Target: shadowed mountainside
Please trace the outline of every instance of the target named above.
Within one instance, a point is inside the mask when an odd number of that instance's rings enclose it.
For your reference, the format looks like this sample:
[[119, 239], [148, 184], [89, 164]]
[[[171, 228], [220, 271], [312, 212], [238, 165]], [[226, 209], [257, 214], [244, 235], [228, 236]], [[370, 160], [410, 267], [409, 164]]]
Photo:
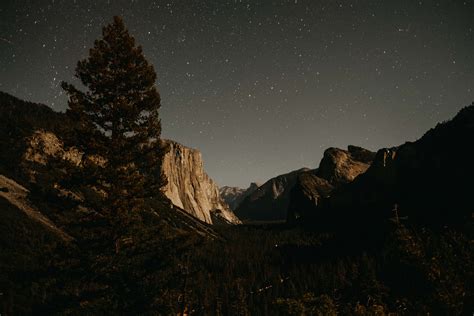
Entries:
[[286, 219], [287, 208], [289, 201], [289, 194], [291, 189], [294, 185], [298, 174], [310, 170], [307, 168], [303, 168], [286, 174], [280, 175], [269, 180], [259, 187], [242, 201], [235, 211], [235, 213], [241, 220], [256, 221], [277, 221]]
[[[472, 216], [471, 182], [474, 177], [474, 170], [471, 166], [471, 155], [464, 151], [471, 146], [474, 133], [474, 104], [461, 110], [452, 120], [439, 124], [415, 142], [408, 142], [398, 147], [381, 149], [377, 153], [373, 163], [367, 171], [352, 182], [334, 191], [319, 203], [311, 205], [302, 203], [298, 207], [298, 211], [308, 215], [303, 219], [306, 223], [310, 222], [315, 225], [324, 226], [331, 225], [341, 227], [366, 227], [391, 217], [404, 218], [413, 223], [442, 224], [466, 221]], [[308, 188], [317, 187], [309, 183]], [[302, 200], [295, 197], [295, 203]]]
[[[299, 214], [292, 214], [293, 210], [301, 208], [294, 203], [301, 198], [291, 198], [291, 194], [295, 190], [300, 192], [294, 193], [305, 195], [310, 203], [316, 203], [322, 196], [326, 196], [334, 189], [346, 183], [350, 182], [360, 174], [366, 171], [375, 154], [361, 147], [353, 146], [348, 146], [348, 150], [344, 150], [336, 148], [329, 148], [326, 150], [318, 168], [313, 170], [307, 168], [303, 168], [271, 179], [264, 184], [243, 200], [235, 211], [239, 218], [251, 221], [267, 221], [284, 220], [288, 218], [299, 217]], [[314, 190], [308, 190], [307, 188], [315, 186]], [[309, 180], [312, 184], [308, 185]]]
[[247, 189], [242, 189], [242, 188], [226, 186], [219, 188], [220, 194], [223, 199], [229, 206], [234, 211], [246, 197], [251, 194], [260, 187], [261, 184], [252, 182]]
[[64, 114], [56, 112], [45, 105], [23, 101], [9, 94], [0, 91], [0, 149], [0, 162], [0, 172], [12, 175], [19, 172], [19, 164], [26, 149], [25, 139], [30, 136], [37, 130], [45, 130], [58, 133], [63, 130], [63, 126], [72, 126], [72, 122], [70, 122]]

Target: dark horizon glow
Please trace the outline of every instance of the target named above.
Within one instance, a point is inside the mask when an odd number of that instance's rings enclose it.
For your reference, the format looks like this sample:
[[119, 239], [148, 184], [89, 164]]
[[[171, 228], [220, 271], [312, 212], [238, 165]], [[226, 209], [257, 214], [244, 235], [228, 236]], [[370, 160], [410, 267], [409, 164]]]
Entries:
[[129, 31], [143, 47], [147, 58], [155, 67], [162, 104], [163, 137], [175, 140], [202, 152], [206, 171], [220, 185], [247, 187], [250, 182], [263, 182], [274, 176], [304, 167], [316, 168], [326, 147], [347, 147], [350, 143], [373, 150], [417, 139], [438, 122], [450, 119], [461, 108], [474, 102], [474, 1], [335, 1], [331, 0], [251, 1], [121, 1], [19, 1], [5, 0], [0, 5], [0, 89], [25, 100], [47, 104], [57, 110], [65, 110], [67, 101], [59, 85], [62, 80], [78, 84], [73, 77], [76, 62], [86, 56], [95, 39], [100, 37], [102, 26], [111, 22], [113, 14], [123, 16]]

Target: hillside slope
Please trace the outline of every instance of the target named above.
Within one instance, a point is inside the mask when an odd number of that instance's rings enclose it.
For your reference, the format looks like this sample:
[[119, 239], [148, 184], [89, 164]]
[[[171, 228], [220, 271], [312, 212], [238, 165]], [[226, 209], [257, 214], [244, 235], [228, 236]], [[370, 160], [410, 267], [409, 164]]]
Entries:
[[244, 220], [255, 221], [277, 221], [286, 219], [290, 192], [296, 181], [298, 174], [310, 170], [307, 168], [303, 168], [272, 178], [259, 187], [242, 201], [235, 211], [235, 214], [240, 218]]
[[413, 223], [442, 224], [467, 221], [472, 216], [474, 205], [471, 195], [472, 187], [471, 182], [474, 177], [474, 170], [471, 166], [471, 155], [464, 153], [473, 142], [474, 128], [474, 104], [461, 110], [452, 120], [439, 124], [415, 142], [408, 142], [398, 147], [381, 149], [377, 153], [373, 163], [367, 171], [352, 182], [331, 193], [331, 196], [324, 199], [318, 204], [304, 210], [314, 218], [313, 223], [331, 223], [337, 226], [351, 227], [372, 225], [390, 217], [406, 219]]

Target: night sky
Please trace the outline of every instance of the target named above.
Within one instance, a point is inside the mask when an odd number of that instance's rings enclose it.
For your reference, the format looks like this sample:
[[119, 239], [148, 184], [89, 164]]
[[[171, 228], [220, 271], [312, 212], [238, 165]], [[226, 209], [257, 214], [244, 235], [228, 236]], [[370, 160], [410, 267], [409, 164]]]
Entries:
[[304, 166], [316, 168], [325, 148], [332, 146], [345, 148], [349, 143], [374, 150], [416, 139], [438, 122], [451, 118], [458, 110], [474, 101], [474, 1], [346, 1], [324, 0], [258, 1], [254, 0], [176, 1], [104, 1], [98, 0], [56, 1], [22, 1], [0, 0], [0, 89], [23, 99], [47, 104], [57, 110], [66, 110], [66, 98], [58, 84], [63, 80], [79, 85], [73, 78], [76, 62], [86, 56], [95, 39], [100, 37], [102, 25], [112, 21], [112, 15], [121, 15], [132, 34], [143, 47], [147, 58], [154, 65], [158, 75], [157, 84], [162, 97], [163, 136], [201, 150], [206, 170], [219, 184], [246, 187], [252, 181], [264, 181], [272, 177]]

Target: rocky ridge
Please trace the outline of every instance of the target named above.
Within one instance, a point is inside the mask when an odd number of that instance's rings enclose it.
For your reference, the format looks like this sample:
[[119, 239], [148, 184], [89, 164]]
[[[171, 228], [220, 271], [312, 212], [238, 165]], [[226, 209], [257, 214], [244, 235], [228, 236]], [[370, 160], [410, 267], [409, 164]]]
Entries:
[[325, 152], [318, 168], [299, 174], [291, 191], [287, 219], [290, 223], [301, 217], [305, 216], [308, 211], [314, 209], [324, 198], [328, 198], [333, 191], [352, 181], [365, 172], [369, 167], [376, 154], [360, 147], [350, 145], [347, 150], [335, 148], [328, 148]]
[[259, 187], [252, 193], [250, 194], [243, 200], [235, 211], [236, 215], [243, 220], [254, 221], [278, 221], [285, 220], [286, 218], [290, 192], [296, 182], [298, 174], [311, 170], [307, 168], [303, 168], [272, 178]]
[[450, 223], [461, 223], [472, 218], [473, 213], [470, 182], [474, 177], [474, 170], [471, 166], [471, 156], [463, 153], [467, 144], [471, 144], [474, 133], [474, 104], [461, 110], [452, 120], [439, 124], [415, 142], [408, 142], [397, 147], [380, 149], [376, 154], [373, 162], [366, 172], [362, 174], [353, 181], [335, 190], [316, 204], [300, 204], [300, 210], [305, 214], [304, 221], [308, 223], [328, 225], [332, 223], [336, 227], [351, 228], [373, 226], [385, 221], [390, 218], [396, 221], [405, 220], [415, 223], [444, 225]]
[[314, 169], [304, 168], [272, 178], [246, 197], [235, 210], [238, 217], [248, 221], [268, 221], [291, 220], [301, 216], [298, 210], [307, 209], [309, 205], [317, 205], [322, 198], [328, 196], [335, 189], [354, 180], [358, 176], [366, 171], [374, 157], [375, 153], [360, 147], [350, 145], [346, 150], [335, 148], [328, 148], [325, 152], [318, 168]]

